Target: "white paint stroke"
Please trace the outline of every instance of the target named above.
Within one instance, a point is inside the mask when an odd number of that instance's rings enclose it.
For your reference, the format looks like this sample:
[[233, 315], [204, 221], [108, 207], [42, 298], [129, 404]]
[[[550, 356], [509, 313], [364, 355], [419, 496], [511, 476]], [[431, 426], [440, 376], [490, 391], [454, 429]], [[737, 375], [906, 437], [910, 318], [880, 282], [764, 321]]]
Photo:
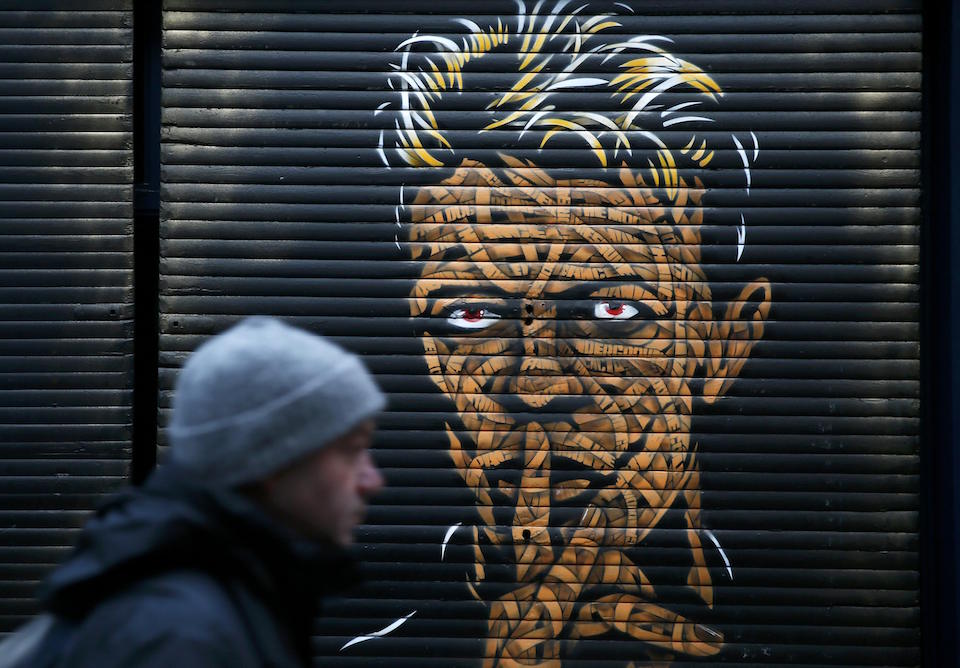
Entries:
[[[539, 13], [539, 12], [546, 0], [538, 0], [533, 9], [531, 13], [532, 17], [536, 17]], [[531, 28], [532, 26], [534, 24], [531, 24]]]
[[668, 109], [661, 112], [661, 118], [678, 111], [687, 107], [701, 104], [701, 101], [690, 101], [682, 103], [673, 106]]
[[[634, 105], [630, 111], [621, 123], [622, 127], [627, 127], [632, 124], [637, 115], [645, 109], [660, 95], [679, 85], [684, 82], [682, 75], [675, 75], [664, 79], [662, 82], [652, 89], [644, 93]], [[677, 119], [673, 122], [680, 122]], [[650, 109], [654, 109], [651, 105]]]
[[403, 48], [411, 46], [418, 43], [430, 42], [447, 47], [452, 52], [459, 52], [461, 49], [456, 43], [449, 39], [444, 37], [432, 35], [417, 36], [415, 35], [400, 43], [394, 50], [398, 51]]
[[741, 225], [737, 228], [738, 246], [737, 252], [737, 256], [736, 260], [739, 261], [741, 258], [745, 243], [746, 233], [745, 221], [744, 218], [743, 213], [741, 213]]
[[462, 522], [457, 522], [457, 523], [449, 527], [444, 536], [441, 547], [441, 561], [444, 559], [446, 547], [451, 537], [462, 524]]
[[733, 580], [733, 571], [729, 560], [726, 554], [715, 535], [708, 529], [703, 529], [703, 531], [714, 544], [718, 550], [726, 566], [728, 574], [731, 580]]
[[389, 101], [379, 104], [374, 114], [375, 117], [378, 114], [390, 104], [390, 101]]
[[706, 117], [692, 116], [685, 116], [683, 117], [679, 117], [668, 119], [663, 122], [663, 126], [666, 127], [681, 123], [702, 121], [707, 122], [712, 122], [714, 120]]
[[[401, 77], [401, 98], [400, 113], [407, 131], [407, 135], [411, 137], [415, 134], [414, 125], [410, 113], [409, 94], [408, 89], [409, 83], [407, 78]], [[401, 57], [401, 67], [403, 71], [407, 70], [410, 50], [409, 44]], [[395, 119], [395, 124], [398, 130], [400, 129], [397, 119]], [[418, 30], [411, 39], [417, 38]]]
[[532, 126], [541, 118], [552, 110], [552, 107], [535, 113], [530, 118], [525, 125], [523, 129], [519, 134], [518, 139], [521, 139], [528, 130]]
[[616, 2], [615, 5], [620, 7], [623, 8], [631, 13], [635, 13], [635, 10], [631, 7], [625, 4], [620, 2]]
[[608, 82], [604, 79], [584, 77], [584, 78], [569, 79], [556, 82], [546, 87], [544, 92], [567, 88], [584, 87], [596, 86], [600, 85], [604, 85]]
[[382, 129], [379, 134], [378, 146], [377, 147], [377, 152], [385, 166], [390, 167], [389, 161], [387, 159], [383, 150], [383, 140], [384, 138]]
[[754, 146], [754, 151], [753, 158], [755, 162], [758, 158], [759, 152], [759, 145], [758, 138], [752, 130], [750, 133], [753, 140]]
[[395, 244], [398, 249], [402, 251], [402, 249], [398, 239], [398, 235], [395, 235]]
[[480, 33], [483, 31], [478, 24], [468, 19], [464, 18], [455, 18], [454, 21], [464, 26], [469, 30], [474, 33]]
[[[540, 29], [540, 33], [549, 35], [551, 27], [560, 15], [560, 13], [567, 4], [573, 0], [561, 0], [551, 7], [549, 17], [541, 27]], [[534, 13], [536, 14], [539, 10], [540, 5], [546, 0], [542, 0], [535, 8]], [[551, 36], [547, 41], [552, 41], [554, 36]]]
[[621, 128], [612, 120], [601, 114], [592, 112], [582, 112], [581, 116], [594, 121], [599, 125], [605, 127], [614, 132], [619, 132]]
[[631, 49], [644, 50], [662, 53], [662, 49], [651, 44], [649, 42], [660, 41], [665, 41], [672, 44], [674, 40], [661, 35], [640, 35], [634, 37], [627, 41], [618, 43], [598, 46], [591, 51], [594, 53], [600, 53], [604, 51], [611, 51], [601, 62], [604, 63], [612, 57], [626, 49]]
[[354, 645], [387, 635], [401, 626], [418, 612], [415, 610], [396, 620], [387, 626], [380, 630], [366, 635], [357, 636], [346, 643], [340, 648], [341, 652]]
[[[613, 15], [609, 14], [598, 14], [585, 19], [583, 25], [583, 29], [588, 31], [595, 26], [608, 19], [612, 18]], [[608, 22], [613, 26], [618, 27], [622, 27], [622, 24], [612, 21]]]
[[394, 150], [398, 157], [409, 165], [413, 165], [413, 163], [405, 151], [400, 148], [398, 143], [397, 146]]
[[522, 33], [525, 25], [526, 12], [526, 8], [525, 3], [521, 0], [515, 0], [518, 7], [518, 24], [517, 33], [518, 35]]
[[742, 162], [746, 179], [746, 189], [748, 193], [751, 186], [751, 176], [748, 158], [744, 149], [736, 135], [731, 135], [731, 136], [739, 154]]

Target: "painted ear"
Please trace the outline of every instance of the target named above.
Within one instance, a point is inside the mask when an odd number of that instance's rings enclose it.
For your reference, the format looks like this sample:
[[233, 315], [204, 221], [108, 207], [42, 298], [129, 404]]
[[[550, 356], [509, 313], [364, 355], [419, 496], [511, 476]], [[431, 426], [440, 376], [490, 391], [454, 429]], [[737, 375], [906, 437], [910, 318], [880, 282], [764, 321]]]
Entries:
[[767, 279], [761, 278], [746, 285], [727, 307], [721, 321], [715, 324], [709, 345], [709, 350], [705, 374], [703, 397], [707, 403], [712, 403], [724, 395], [739, 375], [753, 348], [763, 335], [765, 322], [768, 317], [771, 305], [771, 286]]

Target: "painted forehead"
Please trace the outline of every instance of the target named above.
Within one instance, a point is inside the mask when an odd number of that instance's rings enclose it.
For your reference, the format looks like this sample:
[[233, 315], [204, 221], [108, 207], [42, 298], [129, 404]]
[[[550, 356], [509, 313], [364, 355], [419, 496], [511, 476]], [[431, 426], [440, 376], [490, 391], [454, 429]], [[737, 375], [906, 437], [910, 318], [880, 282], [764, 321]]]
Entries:
[[617, 184], [585, 179], [557, 180], [531, 165], [495, 171], [466, 160], [454, 175], [437, 185], [420, 188], [410, 208], [412, 226], [410, 237], [415, 258], [429, 261], [423, 273], [437, 274], [449, 263], [506, 263], [505, 274], [530, 274], [534, 265], [546, 263], [562, 265], [550, 270], [554, 278], [596, 279], [641, 276], [648, 280], [663, 280], [666, 266], [677, 265], [669, 272], [673, 279], [706, 281], [699, 266], [700, 252], [701, 190], [684, 188], [681, 197], [664, 207], [654, 191], [628, 170], [622, 170]]

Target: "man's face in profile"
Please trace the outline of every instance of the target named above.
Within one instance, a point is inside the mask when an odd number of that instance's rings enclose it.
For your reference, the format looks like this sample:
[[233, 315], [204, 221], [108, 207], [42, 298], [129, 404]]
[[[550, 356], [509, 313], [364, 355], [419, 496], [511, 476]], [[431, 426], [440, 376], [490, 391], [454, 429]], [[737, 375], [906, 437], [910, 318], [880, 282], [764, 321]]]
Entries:
[[412, 295], [412, 315], [423, 319], [422, 338], [432, 380], [455, 403], [460, 423], [446, 425], [453, 464], [475, 496], [481, 524], [475, 529], [473, 593], [490, 605], [485, 665], [560, 665], [563, 642], [611, 634], [644, 642], [639, 658], [715, 655], [723, 644], [722, 634], [670, 610], [632, 555], [658, 526], [676, 527], [685, 553], [683, 582], [702, 604], [713, 605], [713, 590], [701, 542], [699, 469], [690, 435], [694, 399], [714, 400], [724, 393], [762, 333], [769, 306], [769, 284], [762, 279], [746, 286], [715, 323], [710, 290], [700, 266], [701, 185], [680, 182], [676, 201], [662, 202], [637, 174], [624, 167], [615, 183], [592, 180], [556, 180], [530, 163], [504, 158], [508, 167], [495, 170], [468, 160], [444, 182], [420, 189], [413, 204], [411, 240], [423, 270]]

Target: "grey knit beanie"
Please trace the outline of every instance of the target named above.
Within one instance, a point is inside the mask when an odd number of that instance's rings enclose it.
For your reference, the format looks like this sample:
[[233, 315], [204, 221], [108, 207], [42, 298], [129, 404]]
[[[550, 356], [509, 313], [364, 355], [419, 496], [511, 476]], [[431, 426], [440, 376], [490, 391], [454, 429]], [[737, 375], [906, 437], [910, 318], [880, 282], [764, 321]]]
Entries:
[[386, 399], [358, 357], [326, 339], [287, 325], [275, 318], [251, 317], [201, 345], [185, 364], [178, 379], [168, 431], [172, 461], [200, 475], [211, 483], [232, 486], [263, 479], [303, 456], [321, 448], [384, 408]]

